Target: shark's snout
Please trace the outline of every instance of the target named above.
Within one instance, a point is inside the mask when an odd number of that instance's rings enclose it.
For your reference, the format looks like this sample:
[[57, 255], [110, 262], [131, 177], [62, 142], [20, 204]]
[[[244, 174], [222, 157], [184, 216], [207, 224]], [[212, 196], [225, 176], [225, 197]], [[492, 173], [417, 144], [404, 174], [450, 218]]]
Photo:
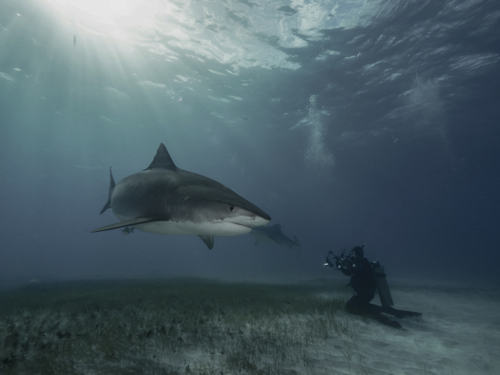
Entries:
[[254, 227], [263, 226], [267, 224], [271, 219], [267, 214], [266, 216], [268, 217], [255, 216], [253, 217], [249, 226]]

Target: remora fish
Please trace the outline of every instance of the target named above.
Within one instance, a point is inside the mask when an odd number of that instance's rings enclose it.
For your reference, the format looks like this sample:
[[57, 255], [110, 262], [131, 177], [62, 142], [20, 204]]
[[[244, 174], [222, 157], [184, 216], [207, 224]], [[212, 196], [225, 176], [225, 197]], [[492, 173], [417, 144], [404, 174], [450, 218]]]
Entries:
[[115, 185], [110, 168], [110, 183], [108, 200], [102, 209], [101, 214], [110, 207], [121, 222], [102, 227], [91, 231], [96, 232], [131, 226], [139, 230], [153, 233], [179, 235], [198, 235], [210, 250], [214, 244], [214, 235], [223, 236], [239, 235], [249, 233], [253, 227], [267, 224], [271, 219], [269, 215], [222, 184], [203, 176], [177, 168], [163, 143], [159, 147], [153, 161], [147, 169], [127, 177]]
[[134, 227], [125, 227], [122, 231], [123, 235], [128, 235], [134, 232]]
[[255, 247], [261, 242], [266, 242], [277, 245], [282, 246], [286, 246], [290, 248], [297, 247], [301, 245], [298, 239], [294, 236], [293, 240], [288, 237], [282, 233], [280, 224], [276, 224], [273, 226], [268, 226], [256, 228], [253, 228], [250, 233], [256, 238]]

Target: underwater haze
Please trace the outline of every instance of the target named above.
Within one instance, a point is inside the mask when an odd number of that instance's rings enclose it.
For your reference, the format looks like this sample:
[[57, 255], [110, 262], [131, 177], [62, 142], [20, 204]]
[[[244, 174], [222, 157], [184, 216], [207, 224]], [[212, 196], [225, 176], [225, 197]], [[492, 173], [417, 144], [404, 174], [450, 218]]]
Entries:
[[[495, 375], [500, 373], [500, 253], [498, 249], [500, 194], [500, 1], [491, 0], [0, 0], [0, 374], [336, 375], [370, 374], [383, 375]], [[364, 256], [385, 266], [386, 279], [378, 279], [377, 314], [358, 316], [346, 303], [354, 293], [345, 274], [323, 266], [330, 251], [337, 255], [365, 243]], [[153, 196], [135, 193], [150, 187], [158, 176], [173, 183], [170, 221], [166, 221]], [[144, 216], [159, 220], [101, 232], [95, 230], [126, 220], [143, 220]], [[190, 235], [156, 234], [140, 230], [160, 229]], [[120, 184], [123, 179], [150, 167], [154, 168]], [[221, 183], [177, 171], [174, 166]], [[117, 186], [110, 190], [110, 166]], [[200, 193], [206, 205], [195, 204]], [[379, 311], [394, 315], [393, 322]]]
[[[499, 185], [500, 3], [492, 0], [366, 1], [251, 0], [183, 1], [0, 0], [0, 249], [0, 281], [2, 285], [23, 284], [37, 280], [136, 278], [183, 276], [248, 281], [279, 281], [342, 277], [322, 267], [326, 254], [365, 243], [365, 257], [382, 262], [390, 279], [499, 286]], [[98, 215], [108, 197], [110, 165], [116, 182], [148, 167], [162, 142], [178, 167], [219, 181], [269, 214], [289, 238], [298, 237], [301, 246], [292, 249], [265, 244], [255, 246], [253, 236], [216, 237], [212, 251], [196, 236], [157, 235], [137, 230], [125, 237], [120, 229], [93, 234], [89, 231], [119, 221], [110, 210]]]

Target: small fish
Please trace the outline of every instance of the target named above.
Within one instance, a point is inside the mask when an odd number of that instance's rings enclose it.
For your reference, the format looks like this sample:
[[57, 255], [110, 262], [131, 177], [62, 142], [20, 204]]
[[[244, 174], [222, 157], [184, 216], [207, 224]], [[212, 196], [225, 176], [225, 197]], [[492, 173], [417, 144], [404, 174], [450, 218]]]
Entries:
[[293, 240], [288, 237], [282, 233], [280, 224], [276, 224], [272, 226], [264, 226], [253, 228], [250, 233], [256, 238], [255, 246], [262, 242], [266, 242], [277, 245], [281, 246], [285, 246], [291, 249], [295, 247], [300, 247], [301, 245], [300, 241], [294, 236]]
[[123, 235], [128, 235], [134, 232], [134, 227], [127, 227], [129, 226], [125, 227], [122, 231]]

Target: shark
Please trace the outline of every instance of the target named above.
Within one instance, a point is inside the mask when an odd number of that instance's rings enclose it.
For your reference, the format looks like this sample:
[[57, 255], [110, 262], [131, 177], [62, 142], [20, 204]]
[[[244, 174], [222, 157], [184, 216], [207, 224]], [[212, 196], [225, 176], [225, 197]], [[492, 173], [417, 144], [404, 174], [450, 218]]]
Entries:
[[294, 236], [293, 240], [288, 237], [282, 233], [280, 224], [276, 224], [272, 226], [266, 226], [257, 228], [253, 228], [250, 233], [256, 238], [255, 246], [262, 242], [267, 242], [276, 245], [289, 247], [290, 249], [301, 246], [299, 240]]
[[111, 207], [114, 214], [120, 221], [91, 231], [92, 233], [128, 227], [151, 233], [174, 235], [198, 235], [210, 250], [214, 245], [214, 236], [234, 236], [249, 233], [253, 228], [267, 224], [272, 219], [269, 215], [255, 205], [222, 184], [207, 177], [178, 168], [174, 163], [164, 144], [161, 143], [151, 164], [144, 170], [126, 177], [116, 184], [110, 167], [110, 181], [108, 199], [100, 213], [101, 214]]

